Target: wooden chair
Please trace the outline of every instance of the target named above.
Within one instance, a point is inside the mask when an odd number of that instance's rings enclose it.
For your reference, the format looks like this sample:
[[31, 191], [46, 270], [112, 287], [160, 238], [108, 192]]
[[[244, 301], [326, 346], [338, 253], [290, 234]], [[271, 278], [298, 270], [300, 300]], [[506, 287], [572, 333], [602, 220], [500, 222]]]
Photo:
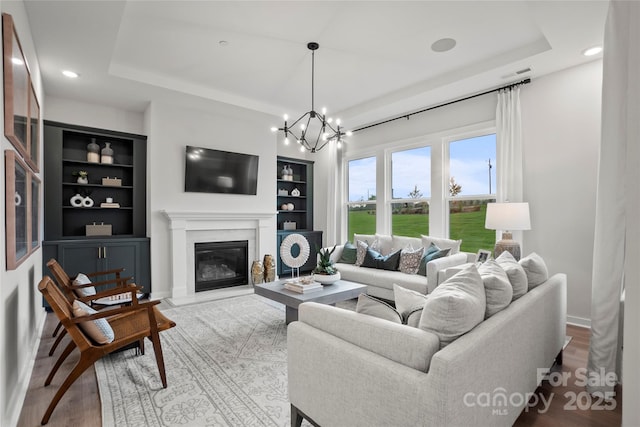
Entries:
[[[99, 298], [122, 294], [124, 288], [133, 277], [121, 277], [124, 268], [88, 273], [84, 274], [90, 278], [104, 276], [116, 276], [112, 278], [84, 285], [75, 285], [72, 280], [58, 262], [52, 258], [47, 262], [47, 266], [53, 275], [57, 283], [71, 304], [77, 299], [95, 307], [93, 301]], [[100, 292], [95, 295], [86, 297], [80, 297], [74, 292], [78, 289], [94, 286], [98, 287], [104, 285], [116, 285], [113, 288]], [[66, 330], [60, 331], [62, 324], [59, 322], [53, 333], [54, 338], [58, 335], [49, 352], [49, 356], [53, 355], [56, 349], [66, 334]], [[137, 297], [137, 293], [134, 297]]]
[[[148, 337], [152, 342], [159, 372], [163, 387], [167, 387], [166, 376], [159, 332], [174, 327], [175, 323], [166, 317], [155, 307], [160, 301], [151, 301], [138, 303], [136, 299], [132, 305], [102, 311], [88, 316], [74, 317], [72, 305], [50, 277], [46, 276], [40, 282], [38, 288], [60, 321], [72, 340], [63, 352], [45, 381], [45, 387], [50, 384], [58, 369], [69, 354], [77, 347], [80, 352], [80, 358], [75, 366], [61, 385], [48, 407], [41, 421], [42, 426], [48, 422], [53, 411], [64, 394], [80, 375], [102, 357], [117, 350]], [[94, 343], [90, 337], [86, 335], [80, 326], [84, 322], [89, 322], [97, 319], [106, 319], [114, 332], [115, 338], [111, 343], [100, 345]], [[136, 292], [137, 287], [131, 286], [131, 292]]]

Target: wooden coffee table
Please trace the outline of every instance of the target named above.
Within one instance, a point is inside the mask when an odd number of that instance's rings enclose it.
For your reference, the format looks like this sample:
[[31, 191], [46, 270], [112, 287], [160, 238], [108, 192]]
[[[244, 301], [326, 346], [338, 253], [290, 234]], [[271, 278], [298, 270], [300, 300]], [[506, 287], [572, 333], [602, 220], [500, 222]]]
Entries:
[[286, 307], [286, 315], [285, 319], [287, 324], [298, 319], [298, 306], [304, 302], [314, 302], [331, 305], [334, 305], [339, 302], [355, 298], [361, 293], [366, 293], [367, 286], [359, 283], [351, 282], [344, 280], [340, 280], [331, 285], [325, 286], [320, 290], [303, 294], [288, 290], [284, 288], [284, 280], [254, 285], [254, 293], [277, 302], [284, 304]]

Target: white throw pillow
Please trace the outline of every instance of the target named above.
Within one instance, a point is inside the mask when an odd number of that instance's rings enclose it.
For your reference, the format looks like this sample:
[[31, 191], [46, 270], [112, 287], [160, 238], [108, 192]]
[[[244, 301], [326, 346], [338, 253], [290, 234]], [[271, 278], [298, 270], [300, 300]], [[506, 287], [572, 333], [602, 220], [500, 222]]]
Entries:
[[482, 278], [484, 284], [486, 297], [486, 309], [485, 318], [488, 318], [507, 307], [511, 303], [513, 295], [513, 289], [506, 273], [495, 260], [489, 259], [483, 263], [477, 268]]
[[530, 290], [545, 282], [548, 278], [549, 274], [546, 264], [541, 256], [534, 252], [519, 261], [519, 264], [524, 268], [528, 283], [528, 290]]
[[[79, 297], [92, 296], [96, 294], [96, 290], [94, 286], [76, 289], [73, 290]], [[81, 285], [88, 284], [92, 283], [90, 279], [83, 273], [79, 273], [73, 281], [73, 285]]]
[[[112, 342], [115, 337], [114, 332], [107, 320], [103, 318], [85, 322], [79, 324], [80, 328], [92, 339], [99, 344], [106, 344]], [[73, 313], [74, 317], [82, 317], [91, 315], [97, 313], [97, 311], [88, 306], [79, 300], [75, 300], [73, 304]]]
[[527, 277], [523, 268], [508, 251], [503, 251], [495, 261], [503, 268], [507, 275], [513, 289], [512, 302], [527, 293], [528, 287]]
[[440, 238], [422, 235], [421, 234], [422, 244], [423, 247], [428, 248], [433, 242], [436, 246], [441, 249], [451, 249], [449, 254], [452, 255], [460, 252], [461, 240], [453, 240], [444, 238]]
[[440, 340], [440, 348], [444, 347], [459, 337], [472, 329], [484, 320], [486, 305], [484, 284], [475, 264], [472, 264], [435, 288], [426, 301], [419, 324], [419, 328], [436, 334]]
[[428, 297], [427, 295], [419, 293], [419, 292], [402, 287], [394, 283], [393, 288], [396, 310], [401, 316], [403, 323], [407, 324], [410, 314], [415, 311], [423, 308]]
[[402, 324], [402, 318], [395, 308], [385, 302], [363, 293], [358, 296], [358, 299], [355, 312], [368, 315], [390, 321], [396, 323]]

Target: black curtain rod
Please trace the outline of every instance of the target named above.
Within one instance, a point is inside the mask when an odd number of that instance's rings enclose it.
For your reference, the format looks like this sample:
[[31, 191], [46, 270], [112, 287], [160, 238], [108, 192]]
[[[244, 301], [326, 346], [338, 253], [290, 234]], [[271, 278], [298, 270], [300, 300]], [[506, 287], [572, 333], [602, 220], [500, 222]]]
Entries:
[[462, 98], [446, 102], [445, 103], [430, 107], [417, 111], [409, 113], [379, 122], [375, 123], [352, 130], [352, 132], [357, 132], [394, 121], [405, 118], [408, 120], [411, 116], [449, 105], [481, 96], [502, 90], [509, 90], [517, 86], [527, 84], [531, 82], [530, 77], [519, 82], [513, 83], [502, 87], [489, 90]]

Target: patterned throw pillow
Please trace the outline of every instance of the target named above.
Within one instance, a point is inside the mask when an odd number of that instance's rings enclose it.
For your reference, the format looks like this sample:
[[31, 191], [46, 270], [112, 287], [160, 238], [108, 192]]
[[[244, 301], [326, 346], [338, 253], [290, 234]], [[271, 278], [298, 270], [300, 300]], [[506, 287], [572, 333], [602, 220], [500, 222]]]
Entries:
[[356, 243], [356, 260], [354, 265], [357, 266], [361, 266], [364, 260], [368, 246], [367, 243], [359, 240], [357, 240]]
[[[79, 297], [92, 296], [96, 294], [96, 289], [92, 286], [90, 287], [81, 288], [77, 289], [74, 289], [74, 291]], [[81, 285], [88, 284], [92, 283], [90, 279], [83, 273], [79, 273], [73, 281], [73, 285]]]
[[339, 260], [338, 261], [339, 263], [352, 264], [356, 264], [357, 254], [357, 250], [356, 246], [352, 243], [347, 241], [343, 247], [343, 251]]
[[[80, 328], [92, 339], [98, 344], [104, 344], [111, 343], [115, 337], [114, 332], [107, 320], [103, 318], [80, 323]], [[73, 313], [74, 317], [82, 317], [91, 315], [97, 313], [97, 311], [88, 306], [79, 300], [75, 300], [73, 304]]]
[[422, 257], [423, 257], [425, 248], [422, 247], [414, 251], [412, 247], [407, 247], [401, 251], [400, 257], [400, 261], [398, 269], [402, 272], [408, 274], [416, 274], [418, 271]]

